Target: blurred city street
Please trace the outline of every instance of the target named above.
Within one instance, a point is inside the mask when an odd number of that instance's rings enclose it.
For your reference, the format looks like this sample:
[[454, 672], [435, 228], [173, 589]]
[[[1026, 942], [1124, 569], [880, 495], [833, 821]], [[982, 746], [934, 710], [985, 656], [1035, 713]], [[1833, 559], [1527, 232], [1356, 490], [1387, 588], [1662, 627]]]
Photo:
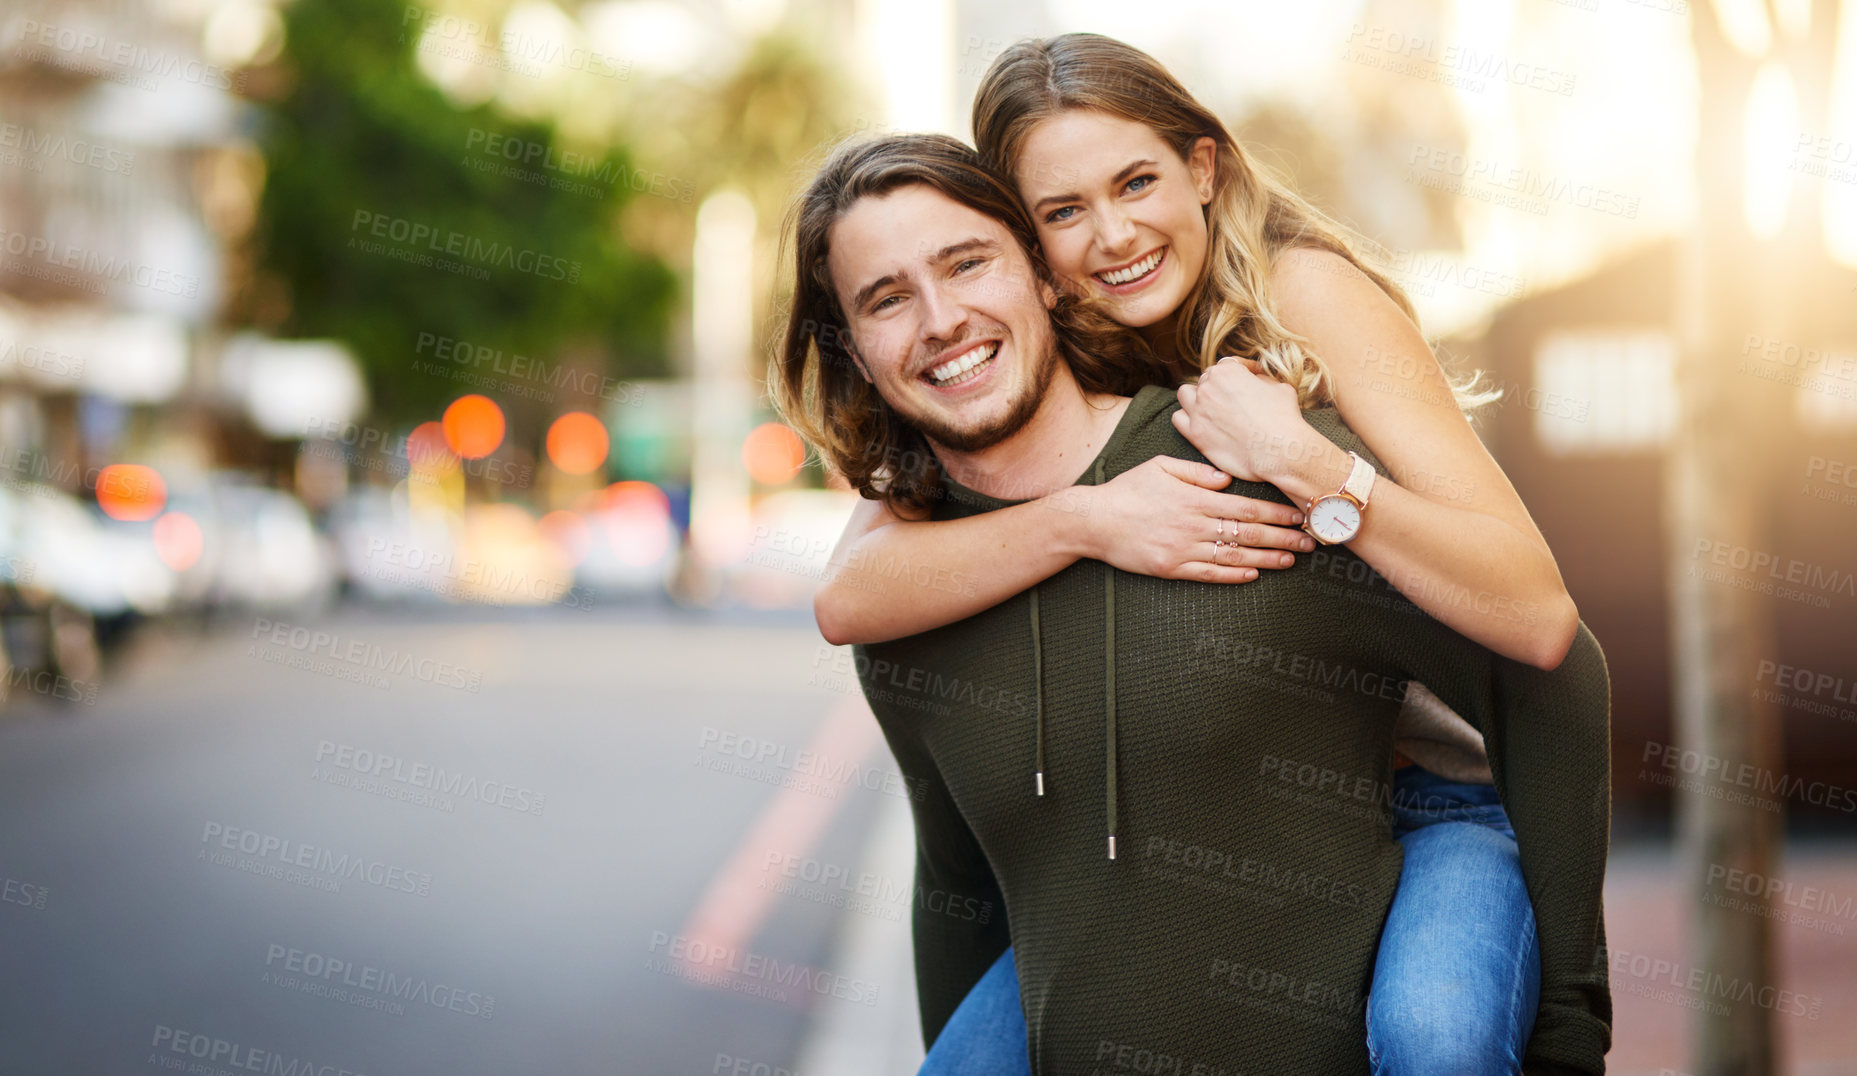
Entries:
[[[0, 867], [9, 895], [0, 910], [0, 950], [9, 954], [0, 992], [0, 1072], [15, 1073], [158, 1072], [161, 1059], [190, 1060], [174, 1043], [231, 1044], [219, 1066], [261, 1050], [355, 1073], [713, 1073], [791, 1066], [811, 1023], [855, 1017], [866, 1033], [886, 1020], [916, 1034], [907, 974], [907, 895], [857, 917], [808, 899], [818, 863], [858, 868], [874, 824], [901, 808], [904, 886], [910, 858], [905, 802], [881, 788], [889, 764], [868, 715], [845, 723], [827, 757], [868, 768], [785, 798], [776, 785], [849, 697], [817, 675], [830, 651], [798, 617], [723, 620], [705, 614], [463, 610], [418, 615], [345, 613], [309, 626], [339, 639], [320, 653], [378, 646], [384, 687], [274, 663], [300, 654], [270, 620], [220, 626], [213, 634], [151, 633], [125, 657], [123, 674], [90, 706], [35, 699], [8, 710], [0, 730]], [[901, 984], [858, 982], [833, 948], [843, 918], [879, 922], [901, 957]], [[696, 985], [672, 971], [689, 948], [728, 947], [687, 973], [740, 971], [734, 990]], [[460, 669], [477, 690], [418, 679], [424, 662]], [[764, 757], [748, 778], [733, 768], [745, 743]], [[746, 872], [719, 882], [719, 867], [740, 854]], [[756, 826], [776, 804], [796, 799], [770, 829]], [[799, 893], [773, 894], [784, 873]], [[250, 872], [260, 862], [286, 877]]]
[[[219, 1065], [271, 1054], [357, 1073], [803, 1074], [908, 1076], [920, 1059], [907, 930], [913, 843], [894, 767], [833, 649], [802, 615], [693, 613], [674, 609], [497, 610], [471, 607], [418, 611], [348, 608], [300, 625], [266, 618], [144, 633], [93, 705], [31, 698], [0, 723], [0, 949], [11, 956], [0, 990], [0, 1073], [145, 1072], [219, 1049]], [[1691, 995], [1667, 987], [1684, 975], [1680, 881], [1661, 843], [1616, 847], [1607, 892], [1618, 1020], [1612, 1071], [1631, 1076], [1677, 1071]], [[1788, 854], [1787, 878], [1846, 900], [1837, 921], [1776, 924], [1788, 986], [1817, 1007], [1778, 1022], [1797, 1072], [1820, 1076], [1852, 1071], [1857, 945], [1847, 905], [1857, 880], [1848, 845], [1806, 842]]]
[[[1306, 354], [1347, 425], [1424, 457], [1384, 473], [1439, 531], [1420, 572], [1365, 572], [1469, 636], [1446, 612], [1575, 608], [1606, 656], [1611, 784], [1601, 788], [1595, 692], [1587, 849], [1611, 818], [1605, 906], [1614, 1076], [1857, 1075], [1857, 199], [1857, 0], [1335, 0], [1306, 6], [1227, 0], [185, 0], [0, 0], [0, 1076], [189, 1075], [912, 1076], [922, 1062], [911, 913], [1005, 916], [916, 886], [912, 803], [841, 639], [892, 639], [964, 616], [934, 592], [1043, 555], [1044, 531], [976, 564], [958, 540], [912, 548], [893, 529], [840, 542], [856, 505], [933, 458], [930, 439], [878, 442], [797, 399], [835, 400], [825, 374], [861, 319], [806, 304], [798, 196], [835, 145], [927, 131], [975, 142], [976, 109], [1030, 41], [1082, 32], [1121, 40], [1176, 76], [1254, 177], [1177, 216], [1206, 241], [1175, 245], [1136, 178], [1101, 179], [1153, 250], [1221, 249], [1243, 277], [1112, 257], [1063, 269], [1061, 220], [1026, 221], [1054, 282], [1100, 298], [1197, 276], [1193, 299], [1121, 323], [1154, 343], [1209, 333], [1166, 387], [1223, 353], [1257, 358], [1294, 297], [1275, 280], [1303, 227], [1243, 237], [1305, 199], [1413, 324]], [[1445, 451], [1412, 415], [1443, 379], [1495, 397], [1458, 410], [1486, 452]], [[1066, 515], [1099, 560], [1161, 525], [1184, 486], [1143, 511]], [[1491, 514], [1546, 545], [1469, 582]], [[1169, 1073], [1147, 1052], [1101, 1063], [1100, 1073]]]

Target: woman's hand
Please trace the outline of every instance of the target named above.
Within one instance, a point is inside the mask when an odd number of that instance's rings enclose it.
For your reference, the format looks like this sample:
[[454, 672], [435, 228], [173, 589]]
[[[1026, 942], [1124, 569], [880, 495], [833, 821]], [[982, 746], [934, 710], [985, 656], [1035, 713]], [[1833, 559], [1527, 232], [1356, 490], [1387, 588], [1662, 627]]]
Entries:
[[1228, 356], [1203, 372], [1196, 385], [1183, 385], [1177, 390], [1181, 408], [1171, 416], [1176, 428], [1215, 465], [1239, 479], [1273, 484], [1290, 464], [1310, 455], [1323, 456], [1334, 447], [1303, 419], [1294, 387], [1265, 376], [1258, 361]]
[[1217, 492], [1230, 484], [1231, 476], [1210, 465], [1159, 455], [1097, 487], [1075, 487], [1069, 492], [1082, 494], [1082, 523], [1088, 530], [1088, 555], [1132, 574], [1206, 582], [1237, 583], [1255, 580], [1258, 568], [1287, 568], [1294, 562], [1289, 550], [1309, 551], [1314, 541], [1297, 527], [1303, 520], [1300, 512], [1288, 505]]

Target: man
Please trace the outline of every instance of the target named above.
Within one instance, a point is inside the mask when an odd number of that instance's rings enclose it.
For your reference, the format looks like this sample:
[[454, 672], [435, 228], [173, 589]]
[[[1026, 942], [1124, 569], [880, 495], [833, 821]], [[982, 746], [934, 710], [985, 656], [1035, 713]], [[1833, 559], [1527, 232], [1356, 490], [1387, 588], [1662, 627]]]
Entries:
[[[1034, 1072], [1367, 1073], [1363, 1010], [1379, 933], [1399, 875], [1400, 855], [1382, 811], [1390, 781], [1392, 727], [1406, 680], [1419, 680], [1485, 733], [1497, 786], [1514, 825], [1539, 927], [1543, 983], [1526, 1072], [1603, 1072], [1610, 1017], [1600, 906], [1609, 807], [1608, 684], [1599, 648], [1583, 627], [1567, 660], [1552, 674], [1498, 658], [1418, 611], [1339, 545], [1237, 588], [1120, 574], [1102, 562], [1082, 561], [1023, 594], [958, 624], [856, 651], [859, 675], [899, 766], [915, 787], [919, 890], [1004, 902], [1011, 927], [915, 909], [917, 973], [925, 1037], [932, 1042], [961, 998], [1009, 943], [1014, 944]], [[939, 136], [901, 136], [840, 148], [802, 197], [796, 215], [796, 292], [783, 351], [771, 377], [783, 411], [863, 494], [951, 519], [1109, 478], [1159, 455], [1204, 462], [1168, 419], [1177, 404], [1136, 348], [1122, 353], [1042, 272], [1031, 224], [1012, 192], [989, 177], [965, 145]], [[1305, 414], [1335, 444], [1373, 458], [1330, 409]], [[1284, 502], [1274, 487], [1235, 481], [1228, 492]]]

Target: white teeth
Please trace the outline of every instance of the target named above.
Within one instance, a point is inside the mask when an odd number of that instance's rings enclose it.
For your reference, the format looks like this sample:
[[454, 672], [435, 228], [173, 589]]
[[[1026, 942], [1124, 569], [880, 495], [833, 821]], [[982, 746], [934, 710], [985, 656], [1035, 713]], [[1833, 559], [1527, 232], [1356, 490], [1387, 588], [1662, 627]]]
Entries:
[[1117, 285], [1129, 282], [1142, 277], [1153, 270], [1160, 262], [1164, 250], [1158, 250], [1138, 263], [1113, 272], [1097, 274], [1100, 280], [1112, 285]]
[[998, 349], [997, 342], [985, 346], [972, 349], [960, 357], [929, 370], [929, 377], [938, 385], [946, 386], [970, 379], [967, 374], [994, 357]]

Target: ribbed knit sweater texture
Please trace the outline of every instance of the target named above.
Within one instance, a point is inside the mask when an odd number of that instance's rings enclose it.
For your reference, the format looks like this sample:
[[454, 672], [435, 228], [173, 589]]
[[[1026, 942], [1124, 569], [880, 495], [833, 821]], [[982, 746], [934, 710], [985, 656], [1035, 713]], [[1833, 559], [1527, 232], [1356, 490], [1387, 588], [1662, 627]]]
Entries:
[[[1583, 624], [1568, 659], [1551, 673], [1496, 656], [1421, 611], [1344, 547], [1323, 547], [1244, 585], [1203, 584], [1127, 574], [1088, 559], [979, 615], [919, 635], [856, 649], [864, 691], [911, 791], [918, 848], [913, 934], [923, 1034], [931, 1044], [963, 997], [1008, 944], [1014, 944], [1033, 1071], [1041, 1076], [1158, 1071], [1224, 1076], [1369, 1073], [1364, 1014], [1379, 937], [1398, 881], [1402, 854], [1390, 831], [1392, 732], [1404, 680], [1419, 680], [1484, 733], [1497, 788], [1514, 828], [1538, 926], [1543, 984], [1524, 1071], [1603, 1073], [1612, 1020], [1600, 900], [1609, 829], [1609, 684], [1602, 652]], [[1153, 386], [1136, 395], [1082, 483], [1100, 483], [1157, 455], [1204, 461], [1169, 421], [1175, 394]], [[955, 518], [1006, 506], [946, 479], [934, 518]], [[1332, 441], [1382, 468], [1331, 408], [1304, 413]], [[1235, 480], [1228, 491], [1287, 504], [1275, 487]], [[956, 915], [974, 903], [1004, 904], [1005, 916]], [[1054, 508], [1052, 529], [1075, 524]], [[1044, 795], [1033, 776], [1042, 757]]]

